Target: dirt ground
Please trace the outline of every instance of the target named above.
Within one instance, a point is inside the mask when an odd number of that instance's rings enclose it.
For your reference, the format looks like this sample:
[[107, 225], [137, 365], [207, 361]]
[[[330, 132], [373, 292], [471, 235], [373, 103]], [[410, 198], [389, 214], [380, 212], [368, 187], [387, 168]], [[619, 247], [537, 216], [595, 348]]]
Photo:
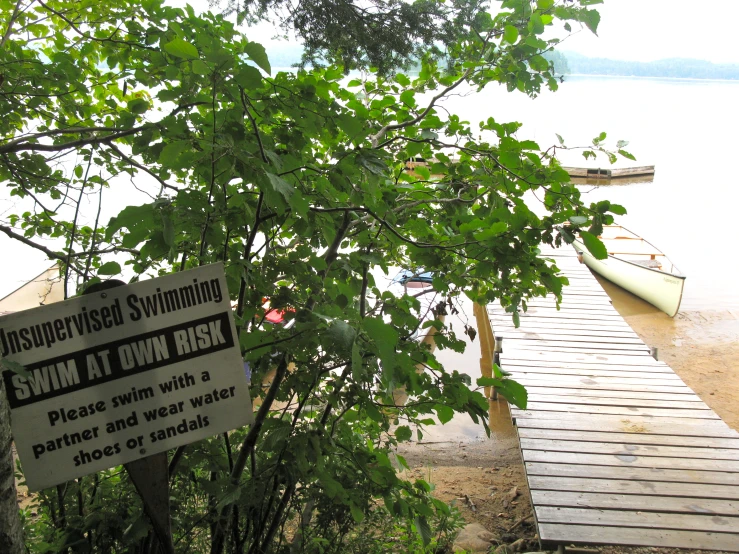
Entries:
[[[493, 437], [487, 440], [480, 429], [470, 431], [464, 422], [451, 422], [455, 426], [443, 433], [432, 434], [428, 443], [404, 445], [400, 451], [411, 467], [413, 475], [430, 479], [438, 498], [456, 504], [466, 521], [479, 523], [495, 535], [498, 544], [509, 545], [519, 539], [524, 539], [525, 551], [538, 551], [539, 547], [522, 463], [517, 441], [505, 407], [494, 404], [490, 415]], [[647, 344], [658, 348], [658, 357], [665, 362], [719, 415], [733, 428], [739, 428], [739, 314], [728, 311], [681, 312], [673, 319], [608, 282], [603, 282], [618, 311]], [[644, 547], [594, 547], [591, 552], [605, 554], [676, 554], [682, 552], [698, 553], [702, 551]], [[478, 345], [470, 345], [473, 351]]]

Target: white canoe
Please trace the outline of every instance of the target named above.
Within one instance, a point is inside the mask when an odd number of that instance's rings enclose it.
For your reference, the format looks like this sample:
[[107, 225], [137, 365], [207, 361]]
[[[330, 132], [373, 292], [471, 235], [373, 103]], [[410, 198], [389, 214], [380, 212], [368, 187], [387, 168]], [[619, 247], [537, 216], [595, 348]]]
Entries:
[[678, 313], [686, 277], [677, 269], [667, 256], [649, 242], [621, 226], [612, 225], [603, 227], [603, 234], [599, 237], [606, 247], [608, 254], [606, 259], [598, 260], [592, 256], [580, 240], [576, 239], [573, 244], [577, 251], [582, 253], [583, 261], [590, 269], [653, 305], [672, 317]]

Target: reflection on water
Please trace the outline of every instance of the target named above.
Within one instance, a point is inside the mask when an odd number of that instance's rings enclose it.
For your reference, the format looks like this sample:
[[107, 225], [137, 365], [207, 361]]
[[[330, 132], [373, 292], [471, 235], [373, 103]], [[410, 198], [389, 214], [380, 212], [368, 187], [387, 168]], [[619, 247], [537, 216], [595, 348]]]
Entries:
[[[507, 402], [500, 397], [498, 401], [489, 400], [489, 425], [491, 433], [489, 440], [481, 424], [475, 424], [467, 414], [455, 414], [452, 420], [443, 425], [439, 423], [422, 428], [424, 442], [457, 442], [490, 441], [492, 449], [507, 447], [506, 441], [515, 440], [516, 434], [511, 420]], [[477, 328], [473, 315], [473, 303], [466, 298], [462, 301], [460, 314], [447, 316], [447, 322], [466, 343], [465, 353], [460, 353], [447, 349], [436, 350], [436, 357], [448, 372], [456, 371], [469, 375], [473, 384], [481, 377], [480, 362], [481, 351], [479, 337], [474, 342], [461, 332], [465, 324], [471, 325]]]

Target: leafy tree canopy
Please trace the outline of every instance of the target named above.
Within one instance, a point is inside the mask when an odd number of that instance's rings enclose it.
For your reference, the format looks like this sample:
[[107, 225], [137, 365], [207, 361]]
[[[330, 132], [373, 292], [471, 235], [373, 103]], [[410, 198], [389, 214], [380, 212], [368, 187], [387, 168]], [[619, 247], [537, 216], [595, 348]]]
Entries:
[[[252, 370], [252, 396], [261, 402], [255, 425], [171, 453], [173, 528], [178, 550], [190, 552], [264, 552], [285, 550], [285, 522], [302, 514], [304, 552], [340, 552], [352, 526], [378, 509], [411, 522], [428, 544], [431, 519], [449, 508], [430, 498], [428, 483], [400, 479], [391, 460], [394, 443], [412, 438], [412, 427], [448, 421], [456, 411], [485, 422], [488, 402], [464, 375], [444, 367], [414, 336], [421, 329], [436, 327], [438, 347], [462, 350], [463, 344], [440, 316], [461, 294], [484, 304], [496, 298], [516, 316], [529, 297], [561, 292], [564, 281], [553, 261], [539, 257], [538, 245], [572, 241], [574, 229], [584, 225], [594, 233], [624, 208], [604, 202], [586, 207], [556, 159], [556, 150], [519, 137], [520, 124], [498, 121], [492, 113], [473, 125], [437, 106], [450, 93], [498, 83], [530, 95], [558, 83], [542, 53], [554, 45], [554, 23], [598, 25], [592, 1], [506, 0], [498, 13], [471, 12], [465, 2], [443, 31], [451, 65], [441, 70], [432, 57], [423, 57], [419, 74], [345, 81], [343, 66], [272, 75], [268, 53], [221, 15], [164, 6], [160, 0], [0, 0], [0, 183], [29, 209], [6, 217], [0, 231], [61, 262], [70, 288], [127, 271], [137, 276], [163, 274], [217, 261], [224, 261], [243, 353]], [[56, 552], [78, 547], [101, 552], [154, 548], [150, 529], [131, 484], [115, 469], [40, 495], [42, 522], [27, 528], [29, 548]], [[428, 296], [388, 292], [375, 277], [399, 268], [433, 273], [437, 298], [429, 308]], [[328, 36], [328, 13], [312, 27], [336, 60], [387, 65], [411, 52], [346, 54], [339, 36]], [[393, 26], [419, 20], [428, 30], [444, 5], [385, 3]], [[100, 219], [100, 205], [123, 200], [134, 187], [150, 193], [151, 201], [121, 206], [110, 222]], [[287, 326], [268, 323], [265, 299], [286, 314]], [[542, 203], [544, 215], [536, 215], [525, 199]], [[603, 133], [584, 154], [603, 150]], [[506, 385], [514, 402], [525, 402], [515, 387]], [[407, 161], [420, 158], [428, 161], [408, 172]], [[367, 40], [358, 33], [346, 45]], [[372, 21], [371, 10], [355, 16]], [[400, 389], [410, 400], [397, 402]], [[256, 16], [274, 4], [261, 4]], [[457, 23], [467, 31], [454, 35]]]
[[[405, 67], [428, 54], [455, 58], [458, 53], [453, 46], [471, 38], [481, 39], [489, 29], [491, 3], [483, 0], [370, 0], [364, 1], [342, 0], [316, 0], [305, 2], [295, 2], [291, 0], [216, 0], [214, 4], [223, 7], [225, 13], [237, 13], [240, 21], [252, 23], [265, 20], [275, 21], [286, 31], [294, 33], [305, 45], [303, 62], [318, 65], [326, 61], [344, 67], [345, 71], [361, 68], [375, 68], [381, 75]], [[584, 8], [577, 18], [595, 32], [599, 18], [597, 11]], [[548, 1], [532, 3], [553, 15], [555, 5]], [[520, 12], [521, 18], [516, 24], [529, 23], [526, 13]], [[583, 6], [599, 3], [603, 0], [577, 2]]]

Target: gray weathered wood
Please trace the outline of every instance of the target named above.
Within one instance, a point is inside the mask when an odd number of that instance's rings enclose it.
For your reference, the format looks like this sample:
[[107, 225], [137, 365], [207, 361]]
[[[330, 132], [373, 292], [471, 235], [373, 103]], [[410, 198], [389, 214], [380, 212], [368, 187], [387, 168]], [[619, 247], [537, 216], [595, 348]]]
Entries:
[[576, 362], [613, 363], [624, 365], [661, 365], [651, 356], [646, 352], [636, 355], [614, 355], [579, 353], [570, 353], [527, 351], [511, 351], [504, 347], [504, 353], [501, 357], [501, 361], [504, 365], [508, 359], [529, 360], [534, 360]]
[[617, 336], [581, 334], [563, 332], [561, 329], [559, 333], [539, 332], [534, 332], [530, 330], [522, 330], [515, 333], [509, 332], [508, 340], [531, 340], [552, 342], [561, 342], [566, 344], [579, 343], [586, 345], [602, 343], [606, 343], [610, 345], [619, 344], [634, 344], [646, 347], [643, 341], [637, 336]]
[[[609, 406], [586, 404], [564, 404], [548, 402], [529, 401], [526, 412], [531, 413], [540, 411], [588, 414], [602, 414], [631, 416], [638, 415], [658, 417], [683, 418], [721, 420], [711, 409], [700, 409], [700, 407], [684, 409], [625, 406]], [[521, 417], [522, 410], [516, 410], [511, 412], [514, 417]]]
[[550, 386], [557, 388], [567, 387], [576, 390], [581, 390], [590, 392], [603, 390], [614, 392], [624, 391], [631, 392], [648, 392], [676, 394], [681, 393], [689, 394], [693, 391], [686, 386], [673, 381], [666, 384], [662, 382], [657, 383], [653, 381], [637, 380], [635, 384], [630, 382], [623, 383], [611, 378], [606, 383], [602, 380], [596, 381], [590, 378], [582, 378], [575, 376], [562, 376], [554, 382], [546, 376], [534, 374], [524, 374], [518, 376], [515, 380], [527, 386], [545, 387]]
[[520, 437], [521, 448], [525, 450], [536, 450], [598, 454], [618, 455], [629, 454], [642, 456], [652, 456], [676, 458], [687, 458], [707, 460], [739, 460], [739, 449], [708, 448], [677, 446], [659, 446], [648, 444], [618, 443], [608, 443], [566, 440], [537, 439]]
[[678, 529], [730, 533], [739, 533], [739, 518], [734, 517], [702, 514], [686, 514], [660, 513], [645, 511], [637, 513], [629, 511], [593, 509], [568, 507], [536, 506], [536, 516], [539, 523], [560, 523], [607, 526], [666, 529]]
[[[719, 453], [725, 450], [739, 450], [739, 438], [726, 438], [671, 435], [658, 435], [618, 432], [583, 431], [528, 428], [518, 427], [519, 438], [536, 439], [544, 439], [602, 443], [613, 443], [650, 446], [672, 446], [705, 448], [710, 450], [714, 450], [718, 453], [715, 457], [719, 459], [734, 459], [729, 455], [725, 456]], [[602, 444], [604, 448], [608, 444]]]
[[539, 386], [528, 386], [527, 390], [529, 397], [536, 396], [542, 398], [549, 396], [568, 398], [572, 398], [574, 403], [576, 398], [596, 396], [604, 401], [633, 400], [652, 400], [661, 402], [694, 403], [703, 403], [701, 399], [694, 394], [691, 390], [686, 387], [681, 392], [673, 393], [665, 393], [634, 391], [608, 390], [600, 390], [596, 393], [583, 389], [566, 388]]
[[661, 511], [678, 513], [711, 514], [729, 516], [739, 516], [739, 501], [687, 497], [675, 498], [647, 495], [589, 493], [557, 491], [533, 490], [531, 494], [533, 504], [537, 506], [561, 506], [640, 511]]
[[[611, 376], [593, 376], [563, 375], [555, 373], [546, 374], [517, 372], [513, 371], [514, 379], [522, 382], [527, 381], [535, 381], [539, 383], [546, 382], [558, 387], [569, 386], [573, 386], [577, 383], [585, 385], [602, 385], [612, 389], [616, 389], [621, 385], [669, 386], [680, 387], [686, 387], [681, 381], [671, 376], [662, 380], [658, 378], [648, 379], [640, 377], [636, 378]], [[504, 365], [505, 368], [509, 367]]]
[[595, 368], [587, 366], [582, 367], [559, 367], [555, 366], [549, 367], [545, 365], [520, 365], [506, 364], [503, 366], [511, 375], [524, 376], [542, 376], [546, 375], [563, 376], [577, 376], [627, 378], [632, 378], [648, 380], [653, 379], [669, 380], [678, 383], [683, 383], [675, 374], [662, 371], [638, 368], [631, 366], [620, 368], [617, 366], [606, 366], [606, 368]]
[[631, 545], [720, 550], [734, 552], [739, 552], [739, 543], [736, 535], [724, 533], [711, 533], [696, 531], [689, 531], [650, 529], [633, 529], [618, 527], [595, 527], [589, 526], [545, 523], [539, 525], [539, 533], [541, 540], [545, 542], [549, 541], [557, 543]]
[[[506, 350], [535, 349], [540, 350], [544, 347], [549, 351], [553, 351], [565, 349], [574, 352], [584, 351], [594, 353], [599, 353], [603, 350], [616, 351], [623, 351], [624, 355], [632, 351], [636, 351], [641, 353], [650, 351], [644, 343], [638, 342], [633, 342], [623, 343], [612, 341], [605, 341], [583, 340], [577, 341], [570, 339], [564, 339], [554, 340], [511, 335], [506, 338]], [[613, 352], [618, 355], [618, 352]]]
[[711, 410], [707, 405], [693, 398], [694, 401], [664, 400], [658, 400], [647, 397], [643, 398], [611, 398], [599, 396], [572, 396], [574, 395], [560, 396], [543, 394], [536, 392], [542, 388], [537, 388], [533, 392], [531, 388], [527, 388], [529, 404], [526, 409], [533, 410], [533, 403], [537, 403], [537, 408], [541, 402], [569, 405], [575, 404], [609, 406], [660, 408], [675, 409], [673, 408], [690, 409]]
[[[530, 489], [571, 491], [578, 492], [633, 494], [648, 494], [664, 496], [680, 496], [702, 498], [718, 498], [732, 500], [739, 500], [739, 481], [737, 474], [706, 471], [698, 471], [600, 466], [567, 466], [563, 464], [539, 464], [527, 463], [526, 467]], [[552, 475], [538, 475], [536, 465], [540, 467], [548, 466], [547, 473], [570, 472], [579, 475], [575, 477]]]
[[694, 470], [700, 470], [722, 472], [731, 472], [737, 470], [737, 463], [733, 460], [711, 460], [637, 455], [633, 453], [622, 453], [613, 455], [533, 450], [522, 450], [524, 462], [558, 463], [565, 464], [592, 465], [631, 467]]
[[736, 431], [730, 428], [720, 420], [698, 420], [683, 418], [607, 415], [594, 415], [584, 418], [582, 414], [573, 414], [554, 412], [519, 412], [516, 416], [516, 424], [520, 427], [591, 431], [621, 432], [632, 433], [695, 436], [705, 436], [735, 438], [739, 436]]
[[618, 364], [583, 362], [575, 360], [570, 362], [554, 360], [524, 360], [508, 359], [503, 365], [514, 369], [531, 367], [552, 368], [587, 369], [594, 369], [620, 371], [636, 371], [644, 373], [648, 372], [655, 373], [664, 373], [675, 375], [671, 368], [662, 362], [653, 363], [645, 360], [646, 365], [630, 365], [626, 366]]

